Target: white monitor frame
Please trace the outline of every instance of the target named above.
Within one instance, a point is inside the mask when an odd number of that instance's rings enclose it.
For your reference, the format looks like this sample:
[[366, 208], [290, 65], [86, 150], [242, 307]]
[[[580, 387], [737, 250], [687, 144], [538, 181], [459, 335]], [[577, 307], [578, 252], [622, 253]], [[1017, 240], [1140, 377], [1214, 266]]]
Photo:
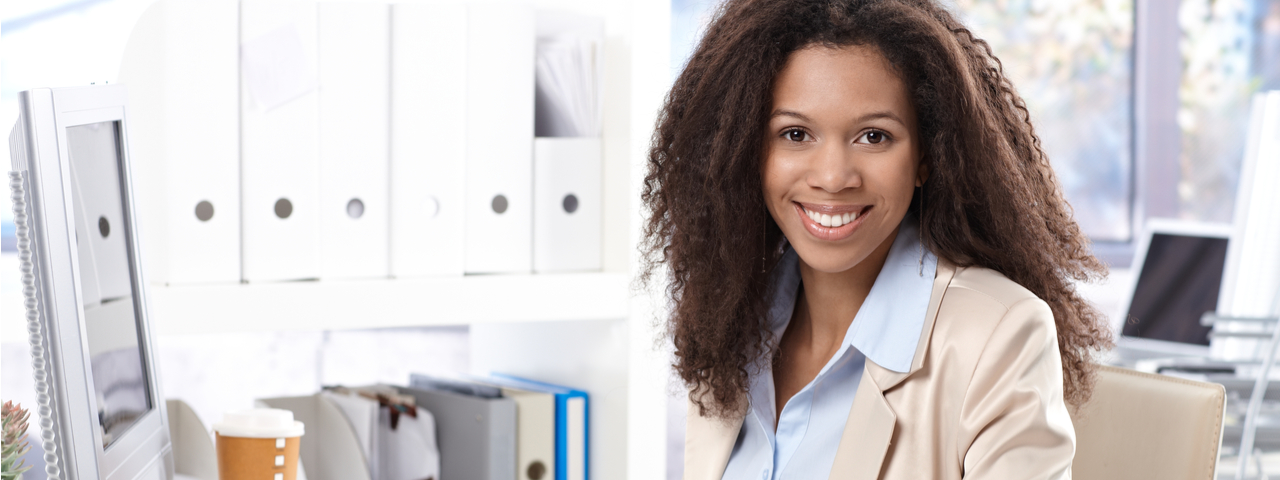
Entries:
[[1123, 329], [1127, 320], [1133, 297], [1139, 282], [1153, 236], [1157, 234], [1219, 238], [1228, 240], [1228, 249], [1232, 240], [1233, 227], [1229, 224], [1219, 224], [1155, 218], [1149, 220], [1136, 245], [1134, 258], [1131, 268], [1132, 273], [1128, 287], [1128, 294], [1124, 298], [1119, 318], [1112, 321], [1111, 328], [1119, 346], [1132, 350], [1139, 350], [1166, 356], [1208, 356], [1209, 347], [1205, 346], [1136, 337], [1123, 336]]
[[1276, 190], [1280, 177], [1280, 90], [1256, 93], [1252, 102], [1250, 126], [1234, 208], [1234, 240], [1229, 247], [1226, 268], [1218, 305], [1218, 314], [1230, 317], [1267, 317], [1280, 315], [1280, 207], [1280, 190]]
[[[24, 177], [27, 233], [34, 270], [40, 341], [33, 339], [33, 356], [43, 353], [35, 362], [43, 362], [51, 400], [53, 444], [61, 479], [94, 479], [173, 478], [173, 460], [167, 417], [155, 365], [147, 295], [139, 246], [138, 217], [131, 174], [125, 87], [103, 86], [32, 90], [19, 93], [19, 123], [11, 136], [12, 169]], [[97, 416], [98, 406], [94, 388], [86, 330], [80, 265], [76, 246], [67, 129], [71, 127], [114, 120], [118, 126], [119, 179], [134, 302], [145, 383], [152, 407], [104, 450]]]

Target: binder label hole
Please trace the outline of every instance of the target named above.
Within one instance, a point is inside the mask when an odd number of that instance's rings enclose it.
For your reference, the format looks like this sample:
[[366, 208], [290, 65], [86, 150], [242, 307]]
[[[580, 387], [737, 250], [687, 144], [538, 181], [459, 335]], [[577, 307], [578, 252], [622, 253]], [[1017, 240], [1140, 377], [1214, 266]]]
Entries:
[[360, 218], [364, 212], [364, 204], [359, 198], [353, 198], [348, 203], [346, 207], [347, 214], [352, 218]]
[[508, 208], [508, 202], [507, 198], [503, 195], [499, 194], [492, 199], [491, 206], [493, 211], [499, 214], [503, 214]]
[[207, 201], [201, 201], [196, 205], [195, 212], [196, 218], [202, 222], [206, 222], [210, 220], [214, 213], [214, 209], [211, 203]]
[[528, 478], [532, 480], [541, 480], [546, 473], [547, 469], [544, 463], [540, 461], [533, 461], [528, 467], [526, 473]]
[[110, 232], [110, 226], [108, 220], [104, 216], [100, 216], [98, 223], [99, 232], [103, 238], [107, 238]]
[[437, 198], [433, 196], [427, 196], [423, 207], [426, 218], [433, 218], [438, 215], [440, 207]]
[[277, 217], [284, 219], [288, 218], [291, 214], [293, 209], [291, 202], [286, 198], [281, 198], [274, 204], [274, 211]]
[[570, 214], [575, 213], [579, 206], [578, 198], [574, 194], [570, 193], [565, 196], [562, 202], [562, 205], [565, 211]]

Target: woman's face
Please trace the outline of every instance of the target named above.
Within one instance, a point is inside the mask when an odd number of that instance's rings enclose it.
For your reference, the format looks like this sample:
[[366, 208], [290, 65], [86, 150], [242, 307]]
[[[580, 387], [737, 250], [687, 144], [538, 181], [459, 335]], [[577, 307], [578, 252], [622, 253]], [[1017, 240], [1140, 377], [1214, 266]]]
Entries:
[[920, 161], [916, 116], [907, 87], [876, 48], [858, 46], [835, 48], [812, 46], [793, 52], [774, 83], [772, 111], [767, 125], [766, 156], [762, 170], [764, 194], [769, 212], [804, 262], [812, 268], [829, 273], [842, 272], [854, 267], [883, 245], [887, 247], [911, 201], [914, 187], [922, 184], [925, 174]]

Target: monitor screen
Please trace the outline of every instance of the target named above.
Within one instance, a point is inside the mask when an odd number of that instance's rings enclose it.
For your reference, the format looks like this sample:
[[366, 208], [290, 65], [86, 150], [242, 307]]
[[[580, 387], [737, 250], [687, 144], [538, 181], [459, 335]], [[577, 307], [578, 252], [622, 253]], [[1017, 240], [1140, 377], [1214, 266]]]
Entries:
[[108, 448], [154, 406], [154, 399], [150, 398], [140, 342], [135, 290], [136, 272], [132, 271], [128, 222], [122, 193], [120, 121], [108, 121], [67, 127], [66, 137], [71, 173], [72, 200], [75, 217], [75, 233], [81, 276], [82, 306], [84, 310], [86, 341], [89, 349], [93, 390], [98, 408], [96, 414], [104, 449]]
[[1200, 324], [1200, 318], [1204, 313], [1216, 310], [1226, 257], [1228, 242], [1226, 238], [1158, 233], [1153, 233], [1133, 295], [1123, 332], [1125, 336], [1203, 345], [1209, 345], [1208, 334], [1211, 328]]

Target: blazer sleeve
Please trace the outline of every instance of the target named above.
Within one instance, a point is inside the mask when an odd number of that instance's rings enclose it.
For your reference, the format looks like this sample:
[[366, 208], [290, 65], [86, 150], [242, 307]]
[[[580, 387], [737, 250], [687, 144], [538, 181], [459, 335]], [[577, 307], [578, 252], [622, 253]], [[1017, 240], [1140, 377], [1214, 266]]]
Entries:
[[961, 453], [965, 479], [1069, 479], [1075, 448], [1074, 429], [1063, 398], [1062, 367], [1052, 312], [1044, 301], [1033, 297], [1013, 303], [993, 330], [979, 358], [961, 408], [959, 446], [968, 448]]

